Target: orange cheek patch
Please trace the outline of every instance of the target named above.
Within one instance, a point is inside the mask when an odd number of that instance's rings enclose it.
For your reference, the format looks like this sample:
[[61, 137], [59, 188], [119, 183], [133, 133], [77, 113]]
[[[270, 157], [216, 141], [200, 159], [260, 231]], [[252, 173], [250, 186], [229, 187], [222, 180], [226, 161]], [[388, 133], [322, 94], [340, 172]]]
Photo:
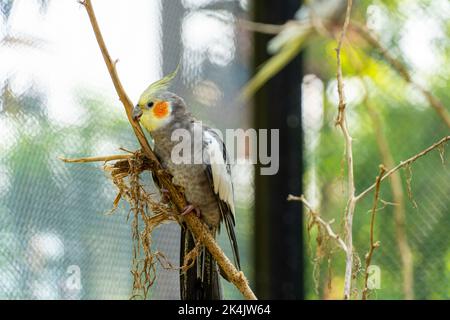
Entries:
[[153, 113], [156, 118], [162, 118], [166, 117], [169, 113], [169, 106], [168, 102], [159, 102], [155, 104], [155, 105], [152, 109]]

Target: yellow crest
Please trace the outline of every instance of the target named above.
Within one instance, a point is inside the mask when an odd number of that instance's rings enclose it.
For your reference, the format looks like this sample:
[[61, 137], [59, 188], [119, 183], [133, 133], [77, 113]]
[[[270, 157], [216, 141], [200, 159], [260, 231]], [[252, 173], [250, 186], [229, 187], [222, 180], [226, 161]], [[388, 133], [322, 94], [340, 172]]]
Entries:
[[168, 75], [157, 81], [151, 84], [141, 95], [139, 99], [139, 105], [143, 105], [150, 101], [153, 95], [158, 92], [162, 91], [167, 90], [175, 76], [176, 76], [179, 69], [180, 64], [178, 64], [178, 65], [174, 71]]

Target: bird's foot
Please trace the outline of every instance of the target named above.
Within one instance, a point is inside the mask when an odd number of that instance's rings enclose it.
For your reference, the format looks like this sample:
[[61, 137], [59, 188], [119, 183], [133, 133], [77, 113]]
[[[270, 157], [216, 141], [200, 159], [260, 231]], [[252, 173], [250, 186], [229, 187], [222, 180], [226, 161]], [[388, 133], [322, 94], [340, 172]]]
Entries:
[[186, 206], [181, 213], [182, 216], [184, 216], [188, 214], [193, 211], [194, 211], [198, 218], [199, 217], [200, 218], [201, 216], [201, 212], [198, 208], [191, 204], [190, 204]]

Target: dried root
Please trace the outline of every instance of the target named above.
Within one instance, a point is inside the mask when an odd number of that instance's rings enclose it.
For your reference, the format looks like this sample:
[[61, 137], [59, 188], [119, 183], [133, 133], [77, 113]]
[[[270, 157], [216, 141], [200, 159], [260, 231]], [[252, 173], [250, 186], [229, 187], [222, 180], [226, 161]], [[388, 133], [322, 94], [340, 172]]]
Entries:
[[145, 157], [138, 151], [128, 159], [118, 161], [112, 164], [105, 164], [104, 169], [111, 174], [113, 182], [118, 189], [118, 193], [113, 203], [112, 214], [118, 207], [120, 200], [125, 200], [130, 206], [128, 217], [132, 219], [133, 257], [131, 274], [133, 275], [133, 290], [132, 299], [137, 298], [147, 299], [149, 290], [156, 280], [156, 264], [159, 262], [165, 269], [175, 269], [162, 252], [153, 250], [152, 245], [152, 233], [159, 225], [177, 220], [170, 205], [163, 203], [156, 199], [156, 195], [147, 192], [140, 181], [140, 173], [151, 168]]

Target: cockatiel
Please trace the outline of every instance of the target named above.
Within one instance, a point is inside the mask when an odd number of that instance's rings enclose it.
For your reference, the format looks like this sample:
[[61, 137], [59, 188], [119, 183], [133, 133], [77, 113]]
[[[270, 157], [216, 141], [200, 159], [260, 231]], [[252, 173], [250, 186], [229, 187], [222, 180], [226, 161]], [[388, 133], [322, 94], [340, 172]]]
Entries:
[[[233, 188], [229, 163], [224, 143], [214, 131], [203, 125], [190, 114], [183, 99], [167, 90], [177, 71], [176, 69], [173, 73], [150, 85], [142, 94], [133, 111], [134, 119], [139, 120], [143, 127], [148, 130], [154, 140], [154, 150], [161, 163], [173, 177], [173, 184], [183, 187], [189, 206], [184, 209], [183, 215], [194, 210], [209, 227], [214, 237], [220, 230], [220, 224], [224, 224], [230, 240], [236, 267], [240, 269], [239, 253], [234, 229], [235, 225]], [[180, 273], [180, 294], [182, 300], [216, 300], [222, 298], [219, 276], [219, 270], [217, 264], [208, 251], [204, 248], [198, 256], [195, 264], [184, 273]], [[190, 133], [191, 161], [187, 163], [180, 163], [172, 158], [172, 150], [180, 141], [172, 141], [172, 133], [178, 129]], [[181, 229], [180, 264], [183, 265], [184, 258], [195, 246], [195, 239], [183, 222]], [[198, 158], [202, 161], [193, 161]]]

